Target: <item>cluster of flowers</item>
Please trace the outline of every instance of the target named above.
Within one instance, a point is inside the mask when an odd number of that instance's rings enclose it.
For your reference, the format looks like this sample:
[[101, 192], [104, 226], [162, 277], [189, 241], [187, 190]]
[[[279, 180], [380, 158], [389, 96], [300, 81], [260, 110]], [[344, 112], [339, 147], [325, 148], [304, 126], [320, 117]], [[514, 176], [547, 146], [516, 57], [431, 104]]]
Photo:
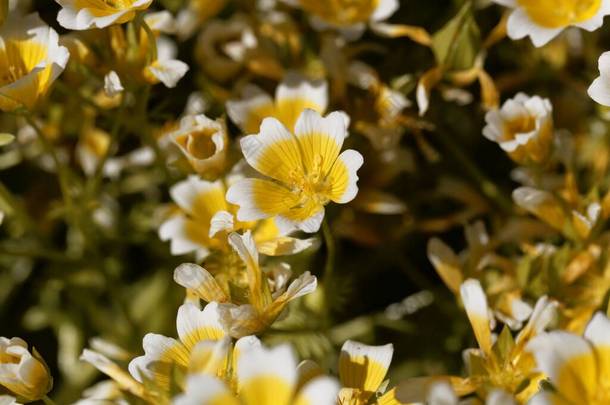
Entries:
[[[610, 404], [610, 320], [601, 311], [610, 290], [609, 240], [603, 226], [610, 215], [610, 191], [603, 192], [577, 174], [580, 147], [566, 147], [568, 141], [554, 126], [552, 103], [548, 99], [519, 93], [497, 108], [497, 89], [483, 66], [484, 50], [466, 70], [448, 56], [460, 47], [435, 47], [439, 65], [424, 73], [417, 83], [416, 99], [420, 115], [427, 113], [432, 90], [446, 80], [460, 87], [479, 81], [487, 111], [483, 136], [499, 145], [518, 166], [512, 176], [522, 185], [513, 192], [515, 222], [491, 236], [480, 221], [466, 227], [467, 249], [458, 254], [438, 238], [429, 240], [428, 257], [445, 284], [462, 302], [479, 347], [463, 352], [467, 376], [445, 375], [407, 379], [390, 388], [385, 380], [393, 355], [393, 344], [372, 346], [347, 339], [340, 351], [336, 378], [311, 359], [299, 362], [290, 344], [266, 345], [259, 338], [285, 318], [290, 303], [302, 297], [328, 301], [333, 292], [308, 271], [293, 270], [283, 259], [317, 247], [321, 228], [330, 260], [333, 240], [326, 216], [327, 205], [342, 204], [367, 213], [397, 215], [407, 211], [401, 200], [382, 189], [389, 179], [367, 179], [359, 191], [357, 174], [365, 160], [359, 151], [343, 148], [352, 127], [371, 141], [374, 166], [396, 166], [404, 157], [399, 141], [406, 128], [416, 129], [422, 123], [401, 113], [410, 104], [403, 92], [383, 82], [372, 68], [352, 55], [347, 46], [366, 32], [385, 37], [404, 37], [428, 47], [434, 40], [423, 28], [386, 22], [399, 8], [398, 0], [356, 1], [299, 0], [282, 6], [301, 9], [313, 29], [327, 35], [318, 66], [300, 71], [284, 69], [279, 53], [297, 54], [301, 45], [295, 22], [273, 2], [256, 2], [257, 13], [268, 13], [267, 18], [249, 19], [239, 13], [226, 20], [209, 20], [228, 6], [224, 0], [188, 1], [175, 16], [167, 11], [149, 12], [153, 0], [59, 0], [58, 24], [69, 31], [61, 36], [35, 14], [23, 14], [19, 4], [0, 0], [0, 109], [22, 123], [22, 139], [29, 130], [41, 145], [40, 165], [57, 175], [68, 222], [78, 227], [89, 207], [79, 207], [79, 195], [97, 195], [102, 180], [116, 178], [133, 167], [159, 165], [168, 179], [181, 174], [168, 191], [174, 204], [164, 210], [157, 234], [175, 256], [192, 255], [197, 263], [183, 263], [174, 270], [174, 281], [186, 290], [176, 316], [177, 339], [149, 332], [142, 338], [143, 355], [135, 357], [108, 342], [97, 341], [95, 350], [85, 349], [80, 358], [110, 378], [86, 390], [77, 404], [117, 404], [140, 403], [188, 405], [221, 404], [276, 405], [457, 404], [464, 400], [490, 404]], [[512, 40], [529, 36], [535, 46], [543, 46], [571, 25], [593, 32], [610, 12], [609, 0], [494, 0], [512, 11], [491, 34], [488, 47], [505, 31]], [[222, 84], [246, 79], [235, 93], [211, 85], [228, 116], [208, 118], [205, 98], [194, 92], [182, 116], [154, 130], [146, 118], [151, 85], [175, 88], [190, 69], [179, 57], [173, 37], [189, 42], [198, 30], [195, 53], [207, 75]], [[52, 373], [40, 354], [21, 339], [0, 337], [0, 405], [42, 400], [51, 404]], [[53, 83], [84, 110], [74, 154], [87, 180], [85, 186], [75, 188], [65, 151], [53, 141], [61, 129], [52, 111], [39, 114]], [[349, 85], [367, 94], [367, 119], [354, 120], [350, 111], [329, 111], [334, 91], [345, 92]], [[610, 52], [599, 57], [600, 76], [590, 85], [589, 96], [598, 103], [610, 107]], [[146, 134], [147, 144], [122, 156], [116, 156], [122, 126]], [[273, 96], [247, 80], [251, 74], [278, 82]], [[234, 145], [229, 134], [233, 125], [242, 135]], [[111, 129], [108, 133], [97, 126], [110, 115]], [[472, 4], [467, 1], [458, 19], [464, 22]], [[70, 86], [85, 88], [94, 82], [93, 89], [73, 94]], [[96, 210], [92, 219], [103, 224], [108, 218]], [[7, 215], [20, 216], [17, 204]]]

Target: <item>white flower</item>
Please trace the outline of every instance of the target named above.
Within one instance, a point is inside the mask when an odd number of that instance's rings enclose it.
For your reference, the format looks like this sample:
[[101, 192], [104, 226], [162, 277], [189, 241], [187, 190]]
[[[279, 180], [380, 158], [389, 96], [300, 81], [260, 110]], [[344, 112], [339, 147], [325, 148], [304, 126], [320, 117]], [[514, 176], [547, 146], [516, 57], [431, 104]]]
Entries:
[[166, 87], [171, 88], [175, 87], [180, 79], [182, 79], [189, 69], [187, 64], [175, 58], [177, 54], [177, 48], [174, 42], [168, 38], [162, 36], [157, 39], [156, 45], [157, 49], [157, 59], [144, 69], [144, 75], [146, 79], [152, 83], [162, 82]]
[[21, 339], [16, 337], [9, 339], [5, 337], [0, 337], [0, 387], [6, 389], [18, 399], [30, 402], [41, 399], [52, 388], [52, 379], [45, 363], [34, 349], [33, 354], [28, 351], [27, 343]]
[[610, 14], [610, 0], [564, 0], [560, 1], [550, 0], [492, 0], [504, 6], [514, 9], [508, 20], [507, 29], [508, 36], [512, 39], [520, 39], [529, 36], [536, 47], [541, 47], [557, 36], [567, 27], [574, 26], [590, 31], [594, 31], [602, 26], [604, 17]]
[[212, 120], [202, 114], [198, 115], [186, 116], [180, 120], [180, 127], [169, 135], [173, 142], [177, 145], [188, 160], [196, 172], [207, 177], [215, 177], [223, 170], [226, 159], [228, 139], [224, 122], [220, 119]]
[[553, 129], [552, 106], [549, 100], [536, 96], [531, 97], [520, 92], [512, 99], [507, 100], [499, 110], [492, 110], [487, 113], [485, 119], [487, 124], [483, 130], [483, 135], [490, 140], [496, 142], [511, 158], [519, 163], [543, 163], [548, 156], [553, 138]]
[[58, 14], [57, 18], [59, 23], [64, 27], [68, 29], [79, 30], [85, 30], [93, 28], [104, 28], [114, 24], [121, 24], [132, 20], [135, 16], [137, 11], [143, 10], [148, 8], [153, 0], [119, 0], [115, 1], [103, 0], [92, 0], [88, 1], [72, 0], [55, 0], [62, 8]]
[[68, 49], [58, 44], [58, 34], [39, 19], [37, 15], [33, 14], [23, 17], [13, 14], [0, 28], [0, 83], [0, 110], [11, 111], [23, 106], [31, 110], [39, 99], [45, 95], [52, 83], [65, 68], [69, 58]]

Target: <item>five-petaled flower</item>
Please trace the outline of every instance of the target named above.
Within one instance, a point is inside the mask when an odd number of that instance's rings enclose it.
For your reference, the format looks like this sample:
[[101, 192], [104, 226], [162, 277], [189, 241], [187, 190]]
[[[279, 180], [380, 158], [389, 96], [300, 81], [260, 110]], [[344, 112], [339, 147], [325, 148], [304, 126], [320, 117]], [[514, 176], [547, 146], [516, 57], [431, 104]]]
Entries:
[[331, 201], [338, 203], [347, 203], [355, 197], [358, 191], [356, 173], [363, 163], [362, 155], [353, 149], [340, 152], [347, 133], [344, 113], [334, 112], [323, 118], [314, 110], [306, 109], [297, 120], [294, 131], [289, 130], [275, 118], [267, 118], [262, 122], [259, 134], [247, 136], [241, 140], [241, 147], [246, 160], [252, 167], [266, 177], [242, 179], [234, 184], [227, 192], [227, 200], [240, 206], [237, 217], [240, 221], [249, 221], [275, 216], [281, 231], [297, 228], [310, 233], [317, 232], [324, 217], [324, 206]]

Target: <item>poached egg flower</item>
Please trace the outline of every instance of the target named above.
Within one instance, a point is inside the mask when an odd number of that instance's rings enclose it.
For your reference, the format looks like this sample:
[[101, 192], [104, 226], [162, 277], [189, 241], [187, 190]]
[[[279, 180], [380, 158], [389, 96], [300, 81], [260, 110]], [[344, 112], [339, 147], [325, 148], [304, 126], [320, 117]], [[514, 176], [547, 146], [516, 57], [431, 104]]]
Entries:
[[511, 39], [516, 40], [529, 36], [536, 47], [541, 47], [557, 36], [566, 28], [573, 26], [590, 31], [594, 31], [602, 26], [604, 17], [610, 14], [610, 0], [604, 0], [492, 0], [496, 3], [513, 9], [507, 24], [507, 34]]
[[506, 101], [499, 110], [492, 110], [485, 115], [486, 125], [482, 132], [486, 138], [496, 143], [516, 162], [521, 164], [532, 163], [540, 164], [544, 163], [548, 156], [552, 145], [553, 137], [553, 109], [549, 100], [536, 96], [531, 97], [523, 93], [518, 93], [515, 97]]
[[59, 12], [57, 18], [59, 23], [65, 28], [75, 30], [85, 30], [95, 28], [104, 28], [116, 24], [122, 24], [132, 20], [135, 16], [137, 11], [143, 10], [148, 8], [153, 0], [55, 0], [62, 8]]
[[42, 22], [35, 13], [21, 18], [16, 14], [11, 16], [0, 28], [0, 110], [9, 112], [21, 107], [32, 109], [37, 101], [46, 94], [53, 81], [57, 78], [67, 65], [69, 54], [68, 49], [58, 44], [58, 33]]
[[280, 233], [275, 221], [271, 218], [262, 221], [242, 222], [235, 219], [236, 206], [228, 203], [225, 198], [226, 188], [222, 180], [211, 182], [203, 180], [193, 174], [170, 189], [170, 194], [177, 207], [177, 211], [161, 224], [158, 232], [162, 241], [171, 241], [171, 252], [174, 256], [194, 252], [198, 260], [204, 260], [214, 252], [226, 253], [230, 250], [227, 238], [228, 233], [238, 230], [251, 230], [258, 249], [260, 253], [273, 256], [294, 254], [308, 248], [313, 244], [313, 240], [301, 240]]
[[597, 313], [590, 322], [586, 329], [583, 337], [563, 331], [555, 331], [539, 335], [530, 342], [527, 347], [534, 355], [538, 368], [546, 374], [557, 391], [542, 391], [531, 400], [530, 405], [578, 404], [600, 405], [610, 403], [610, 391], [607, 386], [610, 379], [610, 320], [601, 313]]
[[287, 405], [291, 404], [300, 405], [332, 405], [336, 403], [339, 386], [335, 379], [325, 376], [319, 376], [305, 382], [299, 380], [300, 370], [297, 363], [297, 358], [289, 345], [282, 345], [269, 349], [259, 344], [247, 350], [236, 360], [235, 376], [238, 383], [235, 392], [222, 381], [208, 374], [193, 374], [188, 377], [185, 392], [174, 399], [173, 405], [211, 405], [215, 404], [234, 405]]
[[226, 105], [228, 116], [246, 133], [254, 133], [258, 131], [264, 118], [273, 117], [277, 119], [291, 131], [301, 113], [307, 108], [314, 110], [321, 114], [325, 114], [328, 104], [328, 85], [326, 81], [311, 81], [294, 72], [288, 74], [275, 90], [275, 100], [268, 94], [257, 86], [250, 84], [244, 87], [240, 99], [228, 101]]
[[250, 178], [237, 181], [227, 192], [227, 201], [240, 206], [236, 218], [241, 221], [250, 221], [274, 217], [281, 232], [296, 228], [309, 233], [317, 233], [324, 217], [325, 205], [332, 201], [338, 203], [347, 203], [357, 196], [357, 170], [363, 165], [363, 156], [355, 150], [346, 150], [340, 154], [344, 139], [347, 135], [345, 114], [334, 112], [325, 117], [310, 109], [305, 109], [297, 121], [293, 132], [275, 118], [267, 118], [262, 122], [259, 134], [246, 136], [241, 141], [242, 151], [248, 164], [264, 176], [264, 178]]

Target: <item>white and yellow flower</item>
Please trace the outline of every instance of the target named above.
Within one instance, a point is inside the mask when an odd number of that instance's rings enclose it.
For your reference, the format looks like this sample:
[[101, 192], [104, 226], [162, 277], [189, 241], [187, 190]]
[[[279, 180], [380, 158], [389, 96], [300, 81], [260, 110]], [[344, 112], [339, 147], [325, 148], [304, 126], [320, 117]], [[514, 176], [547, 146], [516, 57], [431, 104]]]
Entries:
[[226, 128], [224, 121], [220, 119], [212, 120], [202, 114], [198, 115], [189, 115], [182, 118], [178, 129], [168, 135], [178, 147], [196, 172], [201, 175], [207, 177], [216, 177], [225, 169], [225, 164], [228, 146], [228, 138]]
[[288, 344], [268, 349], [263, 346], [253, 347], [240, 355], [236, 362], [235, 377], [237, 384], [235, 388], [229, 387], [221, 380], [205, 374], [188, 376], [185, 392], [174, 399], [173, 405], [211, 405], [215, 404], [236, 405], [335, 405], [337, 400], [338, 384], [334, 379], [324, 376], [316, 377], [303, 384], [299, 384], [299, 374], [296, 357]]
[[557, 36], [566, 28], [573, 26], [590, 31], [594, 31], [602, 26], [604, 17], [610, 14], [610, 1], [605, 0], [494, 0], [494, 2], [513, 9], [507, 24], [507, 34], [512, 39], [520, 39], [529, 36], [536, 47], [541, 47]]
[[399, 0], [333, 0], [329, 1], [317, 0], [296, 0], [295, 2], [304, 10], [310, 14], [312, 26], [316, 29], [322, 31], [330, 28], [335, 29], [342, 33], [345, 38], [352, 40], [358, 39], [362, 35], [368, 24], [372, 24], [380, 22], [389, 18], [399, 7]]
[[589, 96], [596, 102], [605, 106], [610, 106], [610, 52], [604, 52], [599, 59], [598, 64], [600, 76], [593, 81], [588, 90]]
[[46, 94], [53, 82], [65, 68], [69, 58], [68, 49], [58, 44], [58, 34], [51, 28], [45, 24], [34, 14], [23, 17], [14, 14], [0, 28], [0, 110], [7, 111], [12, 111], [20, 107], [33, 108], [38, 100]]
[[28, 349], [27, 343], [21, 339], [16, 337], [9, 339], [5, 337], [0, 337], [0, 387], [8, 391], [20, 401], [25, 401], [29, 402], [38, 400], [45, 396], [52, 388], [53, 381], [47, 366], [35, 349], [31, 353]]
[[153, 381], [161, 390], [170, 387], [170, 379], [174, 369], [178, 368], [185, 372], [189, 370], [198, 372], [197, 367], [201, 363], [192, 363], [191, 355], [203, 341], [212, 343], [204, 343], [206, 350], [212, 348], [212, 352], [216, 353], [215, 372], [223, 366], [230, 343], [227, 333], [228, 324], [223, 312], [219, 307], [218, 303], [212, 302], [205, 306], [203, 310], [190, 303], [183, 304], [178, 310], [176, 325], [179, 339], [172, 338], [157, 334], [149, 333], [143, 337], [143, 347], [145, 354], [132, 360], [129, 364], [129, 371], [135, 380], [142, 382], [146, 380]]
[[258, 131], [263, 120], [268, 117], [276, 118], [287, 128], [292, 131], [298, 118], [306, 108], [314, 110], [321, 114], [325, 114], [328, 104], [328, 83], [322, 80], [312, 81], [297, 73], [291, 72], [285, 76], [284, 80], [277, 86], [275, 93], [275, 99], [258, 87], [250, 84], [244, 87], [240, 99], [228, 101], [226, 105], [228, 116], [247, 134], [252, 134]]
[[[97, 397], [121, 401], [125, 393], [129, 393], [154, 404], [168, 404], [175, 389], [184, 390], [186, 376], [203, 374], [221, 378], [232, 386], [236, 384], [233, 373], [236, 363], [242, 354], [261, 345], [260, 341], [254, 336], [246, 336], [233, 343], [226, 333], [227, 325], [222, 310], [217, 303], [210, 303], [202, 311], [190, 302], [179, 307], [177, 319], [178, 339], [150, 333], [143, 338], [144, 355], [134, 358], [129, 364], [129, 373], [101, 354], [89, 349], [84, 350], [81, 359], [91, 364], [112, 379], [89, 393], [88, 397]], [[95, 399], [85, 398], [82, 402], [87, 403]]]
[[341, 148], [347, 134], [345, 114], [337, 112], [332, 113], [324, 118], [316, 111], [306, 108], [297, 121], [293, 132], [275, 118], [266, 118], [262, 123], [258, 134], [244, 137], [241, 141], [242, 151], [248, 164], [266, 177], [238, 180], [227, 192], [227, 201], [240, 206], [237, 217], [242, 222], [274, 217], [281, 232], [296, 228], [310, 233], [317, 232], [324, 217], [325, 205], [332, 201], [338, 203], [346, 203], [354, 199], [358, 191], [357, 183], [358, 177], [356, 173], [363, 163], [363, 156], [355, 150], [347, 150], [341, 153]]
[[227, 239], [228, 232], [240, 230], [251, 230], [260, 252], [271, 256], [294, 254], [302, 251], [312, 246], [313, 240], [309, 239], [303, 240], [294, 238], [280, 232], [273, 218], [259, 221], [242, 222], [236, 219], [237, 206], [229, 203], [225, 200], [226, 188], [222, 180], [211, 182], [203, 180], [193, 175], [173, 186], [170, 190], [170, 195], [178, 207], [177, 211], [161, 224], [158, 232], [162, 241], [171, 241], [171, 252], [174, 256], [194, 252], [199, 260], [203, 260], [214, 251], [226, 252], [230, 250]]
[[59, 12], [57, 18], [58, 22], [65, 28], [75, 30], [85, 30], [95, 28], [104, 28], [116, 24], [122, 24], [133, 19], [138, 11], [144, 10], [148, 8], [153, 0], [55, 0], [62, 8]]
[[391, 362], [393, 354], [393, 345], [389, 344], [381, 346], [371, 346], [347, 340], [342, 347], [339, 362], [339, 375], [342, 388], [338, 395], [338, 403], [342, 405], [368, 405], [376, 393], [383, 394], [373, 402], [380, 405], [396, 405], [400, 403], [395, 396], [395, 390], [391, 390], [384, 394], [380, 391]]
[[536, 96], [531, 97], [520, 92], [513, 98], [506, 101], [499, 110], [492, 110], [487, 113], [485, 119], [487, 124], [483, 131], [483, 135], [490, 140], [497, 143], [510, 157], [518, 163], [543, 163], [548, 157], [553, 139], [553, 128], [552, 106], [549, 100]]
[[[195, 296], [206, 302], [218, 302], [222, 304], [222, 308], [228, 312], [231, 336], [238, 337], [260, 333], [269, 327], [283, 312], [290, 301], [313, 292], [317, 286], [317, 279], [308, 272], [304, 273], [288, 285], [291, 274], [288, 268], [280, 268], [275, 275], [264, 272], [260, 267], [257, 247], [250, 231], [246, 231], [243, 235], [234, 232], [229, 235], [229, 242], [243, 262], [240, 268], [233, 272], [227, 280], [226, 275], [213, 277], [206, 269], [194, 264], [184, 264], [175, 269], [174, 280], [179, 284], [193, 292]], [[230, 285], [249, 292], [245, 298], [240, 294], [234, 294]]]
[[535, 356], [537, 367], [547, 375], [556, 391], [543, 391], [536, 395], [529, 404], [536, 405], [582, 404], [595, 405], [610, 404], [610, 391], [609, 387], [610, 375], [610, 320], [601, 313], [596, 313], [592, 319], [586, 329], [583, 337], [563, 331], [555, 331], [539, 335], [530, 342], [527, 347]]
[[177, 53], [177, 48], [174, 42], [167, 37], [161, 36], [156, 40], [157, 58], [144, 68], [143, 74], [146, 80], [150, 83], [154, 84], [159, 83], [163, 83], [166, 87], [171, 88], [175, 87], [188, 71], [190, 67], [184, 62], [176, 59]]

